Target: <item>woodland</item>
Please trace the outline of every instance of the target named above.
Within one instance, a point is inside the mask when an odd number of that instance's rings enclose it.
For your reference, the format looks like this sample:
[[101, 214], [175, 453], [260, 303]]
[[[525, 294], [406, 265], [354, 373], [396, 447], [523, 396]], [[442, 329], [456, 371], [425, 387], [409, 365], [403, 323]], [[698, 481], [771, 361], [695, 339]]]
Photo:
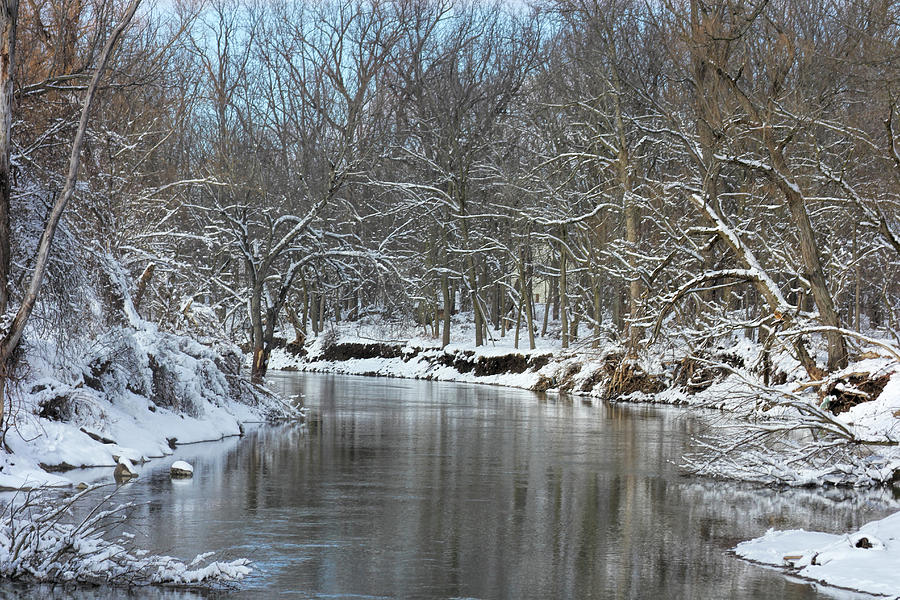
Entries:
[[[0, 0], [0, 490], [19, 490], [0, 509], [0, 577], [33, 581], [194, 585], [231, 584], [250, 572], [249, 561], [183, 563], [100, 538], [124, 507], [92, 511], [79, 525], [65, 516], [94, 487], [61, 500], [25, 490], [74, 483], [55, 473], [87, 465], [117, 468], [169, 455], [181, 444], [244, 435], [244, 423], [303, 418], [303, 412], [261, 386], [270, 364], [285, 367], [284, 348], [327, 371], [347, 358], [327, 351], [349, 324], [420, 334], [406, 345], [355, 343], [356, 351], [381, 353], [382, 374], [584, 392], [722, 409], [742, 419], [700, 440], [681, 465], [694, 474], [782, 486], [892, 486], [900, 474], [900, 49], [900, 2], [893, 0], [316, 0], [169, 0]], [[741, 556], [781, 565], [806, 538], [773, 532], [737, 549]], [[807, 576], [862, 590], [868, 561], [822, 578], [818, 553], [803, 552], [791, 564]], [[893, 546], [863, 531], [850, 540], [816, 537], [838, 558]], [[490, 355], [500, 339], [514, 337], [515, 355]], [[366, 362], [342, 371], [371, 374]]]
[[329, 324], [365, 318], [418, 324], [447, 346], [456, 309], [471, 313], [473, 345], [481, 346], [515, 327], [532, 350], [553, 321], [562, 347], [596, 348], [612, 339], [634, 357], [660, 346], [699, 351], [740, 334], [760, 347], [759, 373], [770, 384], [770, 353], [787, 352], [813, 382], [844, 368], [871, 344], [895, 357], [900, 339], [900, 199], [900, 114], [900, 3], [890, 1], [564, 0], [521, 2], [335, 0], [318, 2], [178, 1], [156, 5], [110, 0], [4, 0], [0, 12], [0, 316], [0, 382], [27, 379], [32, 344], [54, 349], [47, 361], [61, 368], [108, 330], [141, 320], [167, 332], [243, 343], [256, 380], [264, 377], [278, 332], [292, 329], [300, 345], [323, 334]]

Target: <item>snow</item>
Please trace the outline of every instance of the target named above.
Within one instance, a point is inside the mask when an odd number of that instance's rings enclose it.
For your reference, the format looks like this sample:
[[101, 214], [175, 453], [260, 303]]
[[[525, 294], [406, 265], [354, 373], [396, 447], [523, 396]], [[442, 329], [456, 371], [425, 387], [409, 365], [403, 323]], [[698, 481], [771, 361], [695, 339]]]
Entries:
[[243, 423], [265, 421], [276, 416], [288, 416], [292, 410], [273, 394], [251, 390], [245, 380], [228, 375], [225, 364], [230, 352], [236, 370], [240, 365], [240, 354], [227, 348], [207, 346], [185, 337], [162, 332], [147, 323], [141, 328], [114, 329], [100, 338], [77, 366], [64, 373], [41, 359], [40, 347], [28, 353], [33, 376], [19, 383], [14, 393], [17, 400], [9, 416], [10, 427], [5, 439], [13, 454], [0, 453], [0, 489], [12, 489], [71, 485], [72, 481], [61, 474], [47, 471], [40, 466], [108, 467], [110, 479], [119, 456], [136, 464], [172, 454], [171, 443], [185, 444], [240, 435]]
[[[229, 585], [242, 579], [251, 572], [249, 560], [239, 559], [229, 562], [209, 561], [212, 553], [201, 554], [187, 564], [169, 556], [150, 555], [133, 547], [134, 536], [124, 534], [115, 541], [106, 540], [101, 534], [125, 520], [125, 512], [131, 505], [109, 506], [112, 495], [96, 497], [96, 488], [91, 488], [67, 498], [45, 492], [18, 494], [0, 509], [0, 577], [31, 582], [85, 582], [97, 584], [141, 585], [158, 584], [185, 586], [216, 586]], [[68, 515], [78, 503], [85, 499], [94, 503], [86, 517], [69, 521]]]
[[900, 593], [900, 511], [886, 518], [868, 523], [855, 532], [844, 534], [833, 534], [800, 530], [776, 531], [771, 529], [759, 538], [738, 544], [734, 550], [739, 557], [767, 565], [781, 567], [798, 576], [831, 585], [873, 594], [878, 594], [898, 598]]
[[170, 469], [173, 473], [176, 472], [188, 473], [193, 474], [194, 470], [192, 465], [182, 460], [178, 460], [173, 462]]
[[863, 371], [878, 374], [891, 373], [891, 377], [879, 396], [874, 401], [861, 403], [853, 407], [848, 411], [839, 415], [840, 420], [848, 425], [853, 427], [859, 436], [866, 439], [884, 439], [900, 441], [900, 420], [894, 416], [900, 409], [900, 369], [894, 371], [897, 367], [896, 363], [892, 363], [887, 359], [869, 359], [853, 365], [842, 372]]

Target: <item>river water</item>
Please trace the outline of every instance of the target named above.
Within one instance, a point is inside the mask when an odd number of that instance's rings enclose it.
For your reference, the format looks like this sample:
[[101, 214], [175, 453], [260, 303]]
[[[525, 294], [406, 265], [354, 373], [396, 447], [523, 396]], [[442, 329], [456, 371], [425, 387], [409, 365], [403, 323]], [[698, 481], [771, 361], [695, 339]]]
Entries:
[[[760, 535], [769, 527], [845, 531], [890, 513], [890, 492], [783, 491], [684, 477], [675, 465], [705, 421], [677, 409], [634, 405], [590, 405], [572, 399], [488, 386], [324, 375], [284, 374], [272, 379], [287, 394], [302, 394], [311, 412], [308, 426], [263, 426], [222, 442], [180, 447], [176, 455], [193, 463], [196, 475], [190, 481], [170, 481], [165, 458], [147, 464], [138, 480], [121, 488], [119, 500], [139, 503], [127, 525], [143, 548], [184, 558], [212, 549], [222, 558], [250, 557], [258, 570], [230, 598], [748, 598], [847, 598], [856, 596], [820, 589], [737, 559], [727, 551], [739, 541]], [[174, 591], [36, 588], [0, 586], [0, 598], [197, 598], [197, 594]]]

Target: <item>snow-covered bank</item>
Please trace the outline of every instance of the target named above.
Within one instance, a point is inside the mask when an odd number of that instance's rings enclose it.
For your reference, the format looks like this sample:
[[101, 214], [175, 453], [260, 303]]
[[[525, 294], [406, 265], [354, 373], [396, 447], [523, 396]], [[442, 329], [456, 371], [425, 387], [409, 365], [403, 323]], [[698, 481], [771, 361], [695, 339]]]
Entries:
[[136, 462], [171, 454], [175, 445], [217, 439], [242, 433], [242, 423], [290, 417], [294, 411], [281, 398], [249, 383], [240, 373], [240, 354], [235, 347], [218, 342], [205, 345], [187, 337], [159, 331], [147, 323], [141, 328], [119, 328], [104, 334], [80, 360], [71, 361], [64, 371], [40, 360], [40, 348], [32, 348], [29, 357], [30, 373], [16, 383], [5, 441], [12, 453], [0, 452], [0, 488], [13, 489], [51, 485], [71, 485], [71, 480], [55, 473], [68, 468], [94, 466], [114, 467], [120, 456]]
[[290, 346], [273, 349], [269, 364], [270, 369], [297, 371], [408, 378], [508, 386], [536, 391], [564, 392], [596, 399], [681, 405], [739, 412], [750, 409], [770, 417], [783, 413], [774, 395], [792, 396], [832, 411], [861, 440], [900, 441], [900, 404], [900, 364], [890, 356], [865, 351], [846, 368], [819, 382], [811, 382], [795, 360], [784, 354], [772, 357], [773, 382], [765, 387], [761, 378], [759, 345], [741, 337], [703, 355], [671, 352], [626, 359], [624, 348], [611, 344], [596, 349], [583, 347], [564, 350], [552, 342], [536, 350], [516, 349], [507, 340], [479, 347], [459, 341], [442, 348], [436, 340], [421, 337], [385, 342], [344, 331], [330, 340], [320, 337], [300, 352]]
[[814, 382], [785, 349], [773, 352], [742, 336], [734, 336], [707, 350], [692, 349], [688, 343], [644, 350], [639, 357], [628, 357], [622, 348], [611, 343], [596, 349], [583, 346], [563, 350], [553, 338], [541, 338], [541, 348], [532, 351], [515, 349], [509, 336], [477, 349], [459, 336], [442, 350], [435, 339], [408, 336], [394, 330], [389, 338], [372, 327], [345, 325], [315, 339], [303, 349], [293, 344], [274, 349], [269, 362], [272, 369], [411, 378], [509, 386], [533, 390], [572, 393], [591, 399], [672, 404], [720, 411], [723, 428], [698, 441], [698, 453], [685, 457], [685, 467], [691, 472], [714, 477], [736, 478], [772, 485], [890, 485], [900, 472], [900, 363], [882, 348], [859, 348], [849, 367]]
[[[0, 516], [0, 577], [27, 582], [71, 582], [126, 586], [158, 584], [185, 587], [210, 587], [227, 586], [239, 581], [251, 572], [249, 560], [211, 561], [212, 552], [201, 554], [188, 563], [169, 556], [153, 555], [135, 548], [134, 536], [124, 534], [114, 541], [105, 539], [104, 534], [114, 526], [125, 522], [129, 504], [110, 505], [113, 494], [97, 493], [98, 488], [90, 488], [67, 498], [44, 491], [18, 494], [3, 506]], [[85, 517], [70, 519], [79, 502], [93, 502], [82, 509], [88, 511]]]
[[[327, 348], [319, 344], [313, 345], [305, 356], [297, 357], [282, 349], [274, 350], [269, 364], [272, 369], [423, 379], [501, 385], [533, 390], [541, 378], [540, 369], [550, 361], [552, 353], [537, 351], [512, 352], [504, 348], [468, 348], [454, 345], [442, 349], [433, 345], [423, 345], [414, 340], [404, 344], [372, 344], [359, 341], [346, 341]], [[373, 349], [384, 352], [387, 356], [374, 354]]]
[[[417, 335], [412, 330], [375, 323], [345, 323], [301, 348], [289, 343], [273, 349], [269, 361], [269, 369], [437, 380], [507, 386], [538, 391], [562, 391], [597, 397], [627, 398], [603, 386], [610, 380], [601, 373], [622, 361], [623, 349], [611, 343], [599, 349], [580, 347], [562, 349], [558, 337], [541, 338], [540, 347], [534, 350], [523, 349], [527, 340], [516, 349], [512, 333], [492, 340], [480, 348], [472, 345], [471, 314], [454, 315], [454, 333], [448, 346], [441, 348], [438, 340]], [[642, 381], [648, 390], [657, 391], [660, 387], [654, 376]], [[644, 376], [644, 366], [633, 363], [634, 367]]]
[[739, 544], [734, 550], [738, 556], [759, 563], [783, 568], [795, 575], [830, 585], [868, 593], [900, 598], [900, 519], [900, 512], [886, 518], [868, 523], [855, 532], [840, 535], [800, 530], [777, 531], [771, 530], [759, 538]]

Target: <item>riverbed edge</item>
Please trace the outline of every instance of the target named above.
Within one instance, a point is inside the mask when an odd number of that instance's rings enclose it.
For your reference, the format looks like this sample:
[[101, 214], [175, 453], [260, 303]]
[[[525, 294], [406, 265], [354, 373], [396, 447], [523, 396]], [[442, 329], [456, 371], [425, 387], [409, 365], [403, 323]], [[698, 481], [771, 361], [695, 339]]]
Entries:
[[[859, 462], [861, 476], [832, 473], [818, 481], [815, 469], [808, 469], [781, 483], [799, 486], [826, 484], [858, 486], [894, 484], [900, 469], [900, 454], [893, 434], [900, 424], [900, 364], [892, 357], [862, 348], [848, 367], [814, 383], [788, 352], [771, 353], [762, 362], [760, 345], [740, 336], [703, 352], [644, 353], [641, 357], [632, 356], [621, 347], [523, 350], [507, 347], [476, 347], [465, 344], [452, 344], [442, 348], [432, 339], [377, 341], [352, 336], [320, 337], [306, 346], [288, 345], [272, 350], [269, 368], [290, 371], [390, 377], [493, 385], [580, 397], [583, 401], [675, 405], [688, 410], [717, 411], [731, 427], [746, 431], [761, 422], [788, 426], [804, 416], [800, 412], [814, 412], [833, 426], [847, 431], [852, 445], [871, 445], [879, 450], [878, 468]], [[739, 476], [718, 472], [715, 477], [743, 479]], [[752, 481], [775, 484], [764, 477]], [[848, 395], [855, 402], [843, 405]], [[769, 374], [761, 373], [764, 364]]]
[[59, 473], [98, 465], [110, 467], [110, 476], [120, 457], [139, 464], [170, 456], [179, 445], [215, 441], [243, 434], [245, 423], [303, 421], [303, 410], [264, 387], [251, 382], [241, 370], [241, 355], [237, 347], [220, 339], [199, 340], [183, 335], [160, 331], [145, 322], [139, 327], [121, 327], [107, 331], [87, 354], [72, 358], [64, 370], [42, 358], [44, 348], [34, 341], [28, 352], [28, 376], [16, 381], [5, 442], [10, 452], [0, 451], [0, 490], [16, 490], [72, 486], [72, 478]]

